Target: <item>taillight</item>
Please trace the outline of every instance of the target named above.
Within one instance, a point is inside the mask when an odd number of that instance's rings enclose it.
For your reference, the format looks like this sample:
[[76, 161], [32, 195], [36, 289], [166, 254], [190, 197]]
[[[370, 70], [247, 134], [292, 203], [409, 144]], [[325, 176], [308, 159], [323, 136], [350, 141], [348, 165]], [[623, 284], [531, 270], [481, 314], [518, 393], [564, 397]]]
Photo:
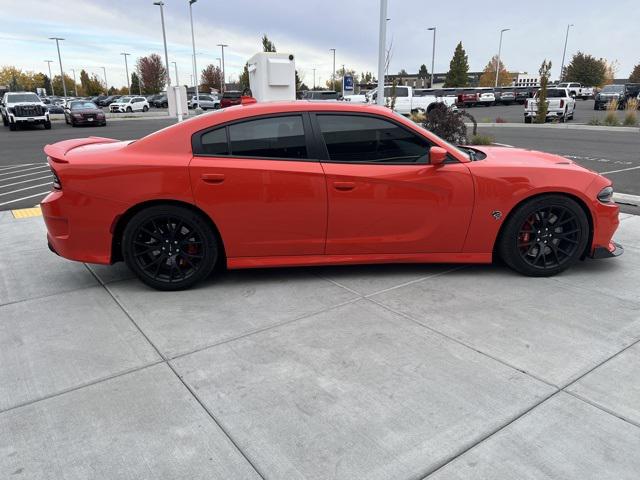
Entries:
[[60, 180], [57, 174], [53, 168], [51, 168], [51, 170], [53, 178], [52, 186], [54, 190], [61, 190], [62, 188]]
[[560, 108], [563, 108], [564, 106], [564, 101], [562, 98], [560, 101]]

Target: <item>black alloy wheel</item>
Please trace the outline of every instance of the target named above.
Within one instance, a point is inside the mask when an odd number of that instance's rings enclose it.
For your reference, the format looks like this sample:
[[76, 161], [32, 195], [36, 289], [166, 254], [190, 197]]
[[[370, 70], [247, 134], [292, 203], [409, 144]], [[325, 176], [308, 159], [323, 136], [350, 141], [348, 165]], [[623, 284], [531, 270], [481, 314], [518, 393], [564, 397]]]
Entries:
[[589, 235], [589, 224], [585, 212], [575, 201], [567, 197], [549, 195], [527, 202], [516, 210], [505, 225], [498, 247], [502, 258], [513, 269], [528, 276], [551, 276], [564, 270], [577, 261], [585, 251]]
[[208, 276], [215, 265], [218, 254], [216, 236], [208, 222], [198, 214], [186, 208], [166, 205], [149, 208], [138, 213], [130, 220], [125, 229], [122, 242], [123, 256], [128, 266], [143, 282], [159, 290], [179, 290], [187, 288]]

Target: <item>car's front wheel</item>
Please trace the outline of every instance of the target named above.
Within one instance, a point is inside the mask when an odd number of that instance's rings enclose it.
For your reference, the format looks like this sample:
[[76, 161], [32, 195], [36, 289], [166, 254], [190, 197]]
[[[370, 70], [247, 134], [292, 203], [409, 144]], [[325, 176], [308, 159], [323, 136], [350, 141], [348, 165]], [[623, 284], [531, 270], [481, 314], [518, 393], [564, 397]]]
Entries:
[[555, 275], [574, 264], [584, 253], [589, 239], [589, 223], [585, 212], [575, 200], [559, 195], [545, 195], [526, 202], [517, 208], [509, 217], [501, 233], [497, 247], [498, 252], [506, 264], [516, 271], [525, 275], [539, 277]]
[[128, 266], [144, 283], [159, 290], [179, 290], [187, 288], [209, 276], [215, 266], [219, 251], [215, 233], [205, 218], [188, 208], [170, 205], [161, 205], [148, 208], [135, 214], [127, 224], [124, 230], [122, 240], [122, 251], [124, 259]]
[[142, 110], [144, 111], [142, 112], [147, 112], [149, 109], [149, 107], [145, 105]]

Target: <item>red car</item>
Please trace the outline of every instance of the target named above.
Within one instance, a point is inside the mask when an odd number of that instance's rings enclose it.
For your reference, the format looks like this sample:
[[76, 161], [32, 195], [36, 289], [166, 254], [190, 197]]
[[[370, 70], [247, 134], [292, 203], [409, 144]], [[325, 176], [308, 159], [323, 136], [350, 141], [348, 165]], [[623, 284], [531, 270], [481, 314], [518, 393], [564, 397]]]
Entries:
[[490, 263], [497, 254], [512, 268], [529, 276], [546, 276], [558, 273], [586, 255], [595, 258], [620, 255], [622, 248], [611, 240], [619, 222], [610, 180], [561, 157], [539, 152], [497, 147], [455, 147], [385, 107], [344, 103], [299, 102], [241, 105], [198, 116], [132, 142], [93, 137], [64, 141], [44, 147], [54, 176], [54, 190], [41, 202], [50, 248], [64, 258], [107, 265], [123, 259], [139, 278], [156, 289], [171, 290], [186, 288], [209, 275], [217, 263], [232, 269], [262, 267], [381, 263]]

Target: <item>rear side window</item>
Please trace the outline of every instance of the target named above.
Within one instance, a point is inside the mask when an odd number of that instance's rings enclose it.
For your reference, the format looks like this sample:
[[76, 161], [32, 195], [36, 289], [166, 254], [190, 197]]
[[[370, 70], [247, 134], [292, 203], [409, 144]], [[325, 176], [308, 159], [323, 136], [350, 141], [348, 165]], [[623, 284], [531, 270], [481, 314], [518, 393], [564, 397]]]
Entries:
[[387, 120], [367, 116], [345, 115], [325, 115], [321, 114], [316, 116], [331, 161], [355, 163], [427, 163], [430, 144], [427, 140]]
[[202, 135], [201, 138], [202, 151], [197, 153], [199, 153], [210, 155], [229, 155], [227, 137], [225, 126], [218, 129], [210, 131]]
[[307, 151], [302, 116], [281, 116], [277, 117], [258, 119], [230, 125], [228, 129], [232, 155], [238, 157], [257, 157], [303, 159], [307, 159]]

